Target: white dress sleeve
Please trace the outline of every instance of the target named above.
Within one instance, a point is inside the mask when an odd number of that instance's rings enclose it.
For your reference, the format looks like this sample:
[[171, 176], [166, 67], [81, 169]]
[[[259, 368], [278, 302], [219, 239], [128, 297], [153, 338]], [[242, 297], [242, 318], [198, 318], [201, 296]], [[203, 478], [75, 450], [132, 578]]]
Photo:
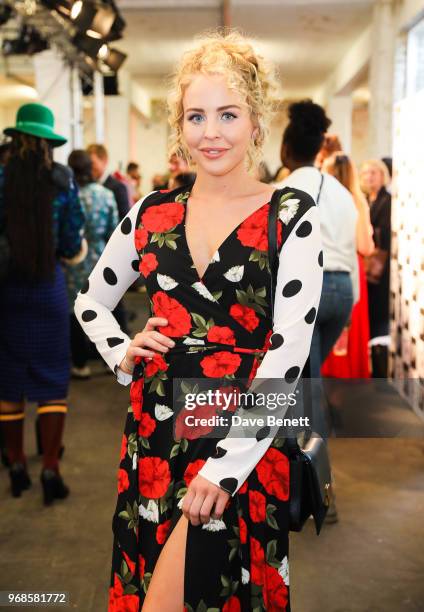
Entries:
[[[274, 308], [273, 333], [271, 337], [271, 346], [266, 353], [249, 388], [252, 393], [263, 384], [265, 379], [280, 379], [288, 392], [293, 392], [309, 355], [315, 319], [321, 295], [323, 275], [323, 261], [318, 207], [312, 204], [300, 218], [295, 220], [291, 232], [280, 250]], [[231, 427], [227, 436], [217, 443], [215, 455], [208, 458], [198, 473], [232, 495], [236, 493], [270, 446], [274, 436], [279, 428], [263, 428], [249, 437], [240, 437], [240, 426], [236, 437], [232, 436]], [[285, 417], [279, 412], [277, 417]]]
[[139, 277], [139, 258], [135, 247], [134, 234], [137, 217], [145, 198], [136, 203], [114, 231], [95, 267], [89, 277], [85, 287], [78, 293], [74, 308], [75, 314], [84, 331], [97, 348], [102, 357], [112, 370], [116, 373], [118, 382], [127, 386], [131, 381], [132, 376], [123, 372], [118, 367], [125, 355], [131, 340], [123, 331], [111, 312], [116, 306], [126, 291]]

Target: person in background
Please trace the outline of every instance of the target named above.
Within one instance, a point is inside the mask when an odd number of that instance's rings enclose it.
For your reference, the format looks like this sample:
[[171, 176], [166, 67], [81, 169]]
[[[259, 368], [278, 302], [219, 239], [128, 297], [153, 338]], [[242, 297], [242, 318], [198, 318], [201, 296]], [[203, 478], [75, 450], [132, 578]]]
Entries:
[[142, 197], [141, 190], [141, 180], [142, 178], [140, 173], [139, 164], [135, 162], [129, 162], [127, 166], [126, 175], [129, 187], [132, 204], [134, 204]]
[[350, 157], [340, 151], [326, 158], [323, 164], [323, 171], [332, 175], [352, 194], [358, 214], [356, 233], [356, 240], [358, 256], [358, 261], [360, 296], [353, 308], [349, 326], [345, 327], [322, 367], [322, 374], [328, 377], [351, 378], [370, 378], [368, 351], [369, 333], [368, 304], [367, 286], [363, 262], [363, 257], [371, 254], [374, 250], [373, 233], [368, 205], [365, 197], [360, 188], [358, 174]]
[[367, 197], [370, 208], [370, 217], [373, 230], [373, 237], [375, 245], [375, 250], [365, 261], [365, 265], [368, 287], [372, 369], [373, 378], [387, 378], [389, 335], [389, 299], [390, 265], [391, 223], [391, 197], [386, 188], [390, 181], [389, 173], [385, 164], [377, 159], [371, 159], [362, 164], [360, 172], [360, 181], [361, 187]]
[[168, 166], [169, 170], [168, 186], [169, 190], [173, 180], [177, 175], [185, 173], [190, 172], [190, 168], [186, 160], [179, 157], [174, 153], [169, 158]]
[[0, 165], [6, 165], [6, 164], [8, 160], [10, 149], [10, 144], [8, 143], [2, 143], [0, 146]]
[[388, 193], [392, 194], [392, 186], [393, 170], [393, 166], [392, 157], [385, 157], [380, 160], [384, 163], [389, 173], [390, 178], [389, 182], [385, 187]]
[[323, 143], [321, 148], [316, 158], [315, 163], [316, 167], [322, 169], [323, 164], [325, 160], [335, 152], [339, 152], [343, 150], [339, 137], [335, 134], [330, 134], [325, 134]]
[[[110, 174], [108, 167], [108, 153], [106, 148], [100, 144], [92, 144], [87, 147], [87, 151], [90, 156], [92, 164], [92, 174], [94, 179], [112, 192], [117, 203], [119, 219], [121, 221], [126, 215], [131, 208], [128, 190], [125, 184]], [[123, 330], [128, 333], [127, 315], [122, 299], [117, 305], [114, 311], [115, 316], [119, 322]]]
[[315, 159], [321, 148], [326, 130], [331, 123], [323, 108], [309, 100], [305, 100], [292, 104], [289, 108], [289, 123], [283, 135], [281, 151], [282, 164], [291, 171], [290, 175], [278, 185], [298, 188], [310, 194], [316, 200], [320, 212], [321, 228], [323, 243], [323, 261], [324, 275], [323, 290], [312, 342], [311, 357], [312, 376], [319, 377], [321, 366], [341, 332], [350, 315], [353, 304], [358, 293], [356, 284], [351, 281], [356, 278], [357, 261], [356, 256], [356, 229], [357, 214], [355, 204], [351, 194], [331, 175], [323, 174], [315, 166]]
[[70, 372], [69, 353], [69, 310], [65, 279], [61, 265], [62, 257], [77, 263], [86, 254], [87, 246], [82, 236], [84, 217], [76, 186], [69, 168], [53, 162], [52, 148], [66, 144], [66, 139], [54, 132], [54, 117], [49, 108], [40, 104], [26, 104], [18, 110], [15, 126], [4, 130], [6, 135], [11, 136], [9, 158], [5, 167], [0, 166], [0, 209], [10, 247], [7, 276], [1, 286], [0, 315], [0, 423], [10, 465], [11, 492], [15, 498], [31, 486], [23, 444], [25, 401], [36, 402], [43, 453], [43, 466], [40, 478], [43, 489], [44, 505], [49, 505], [56, 499], [68, 497], [69, 491], [59, 472], [59, 457], [67, 408], [67, 398]]
[[[320, 255], [319, 263], [324, 269], [323, 288], [318, 310], [313, 312], [311, 319], [315, 319], [310, 355], [310, 376], [312, 380], [312, 419], [314, 430], [326, 438], [328, 434], [329, 420], [328, 407], [320, 381], [321, 367], [350, 317], [353, 304], [357, 301], [359, 292], [357, 282], [356, 229], [357, 212], [352, 196], [332, 175], [322, 173], [315, 165], [316, 158], [323, 144], [325, 134], [331, 122], [322, 107], [307, 99], [289, 105], [289, 123], [284, 131], [281, 149], [281, 161], [292, 173], [276, 186], [281, 187], [288, 187], [300, 189], [311, 195], [316, 202], [320, 213], [320, 222], [323, 250]], [[326, 523], [335, 523], [338, 519], [334, 493], [330, 500], [330, 505], [326, 518]]]
[[87, 151], [90, 156], [92, 163], [92, 173], [95, 180], [113, 192], [118, 208], [119, 220], [122, 220], [128, 212], [131, 206], [127, 186], [121, 181], [112, 175], [108, 167], [109, 158], [107, 149], [101, 144], [92, 144], [87, 147]]
[[172, 178], [169, 183], [169, 187], [171, 190], [179, 187], [183, 187], [185, 185], [192, 185], [196, 179], [196, 173], [192, 172], [185, 172], [180, 174], [179, 174]]
[[152, 178], [152, 190], [154, 191], [159, 190], [163, 190], [168, 189], [169, 180], [170, 178], [168, 174], [155, 174]]
[[83, 150], [73, 150], [68, 159], [68, 164], [73, 171], [76, 182], [79, 188], [79, 195], [85, 217], [85, 236], [88, 243], [88, 250], [87, 257], [79, 264], [65, 267], [70, 309], [71, 353], [73, 366], [71, 370], [73, 377], [83, 379], [90, 378], [91, 370], [87, 364], [89, 357], [89, 341], [77, 320], [73, 311], [74, 303], [78, 292], [82, 290], [86, 285], [88, 277], [97, 262], [119, 221], [116, 201], [111, 191], [94, 181], [92, 174], [92, 166], [89, 154]]

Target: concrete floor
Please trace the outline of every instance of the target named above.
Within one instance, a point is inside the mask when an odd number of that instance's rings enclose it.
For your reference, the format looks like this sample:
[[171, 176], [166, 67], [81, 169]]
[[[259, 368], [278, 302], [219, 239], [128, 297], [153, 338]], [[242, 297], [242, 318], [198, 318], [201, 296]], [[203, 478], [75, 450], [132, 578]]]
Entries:
[[[293, 612], [395, 612], [424, 611], [424, 428], [398, 397], [390, 394], [381, 398], [388, 415], [401, 415], [410, 429], [414, 422], [415, 438], [386, 439], [334, 438], [329, 441], [336, 483], [340, 523], [324, 527], [320, 536], [316, 537], [311, 520], [302, 533], [291, 535], [290, 576]], [[97, 373], [91, 380], [71, 384], [70, 409], [65, 432], [65, 453], [62, 463], [62, 472], [71, 489], [71, 497], [47, 509], [42, 504], [39, 477], [40, 466], [35, 450], [33, 406], [28, 407], [25, 428], [25, 441], [33, 487], [17, 500], [9, 496], [7, 471], [0, 467], [0, 590], [68, 591], [72, 608], [84, 612], [102, 612], [106, 610], [112, 540], [111, 521], [115, 503], [118, 460], [128, 398], [128, 389], [116, 384], [113, 377], [105, 374], [101, 363], [94, 363]], [[142, 295], [130, 294], [127, 301], [132, 308], [144, 313]]]

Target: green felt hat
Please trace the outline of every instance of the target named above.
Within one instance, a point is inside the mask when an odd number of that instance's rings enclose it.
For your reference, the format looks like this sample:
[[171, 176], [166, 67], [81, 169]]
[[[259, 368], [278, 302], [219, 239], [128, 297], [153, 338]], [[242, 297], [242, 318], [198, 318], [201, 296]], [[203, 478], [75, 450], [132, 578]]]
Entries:
[[54, 117], [52, 111], [47, 107], [41, 104], [33, 103], [29, 103], [20, 107], [17, 113], [15, 126], [4, 129], [4, 134], [11, 136], [17, 133], [22, 133], [34, 136], [48, 140], [53, 147], [58, 147], [66, 143], [67, 139], [59, 135], [54, 132]]

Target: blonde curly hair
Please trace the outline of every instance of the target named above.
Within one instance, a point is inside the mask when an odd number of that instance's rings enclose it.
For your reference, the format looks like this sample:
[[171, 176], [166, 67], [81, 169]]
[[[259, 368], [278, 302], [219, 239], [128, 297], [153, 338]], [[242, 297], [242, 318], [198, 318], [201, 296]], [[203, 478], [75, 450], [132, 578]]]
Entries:
[[273, 66], [256, 53], [247, 39], [236, 30], [214, 30], [202, 34], [196, 47], [184, 53], [171, 78], [170, 91], [167, 101], [168, 107], [168, 118], [171, 129], [169, 144], [169, 155], [175, 154], [184, 159], [192, 166], [193, 162], [184, 140], [182, 127], [184, 114], [183, 99], [186, 89], [196, 74], [213, 75], [221, 75], [225, 77], [229, 88], [241, 95], [251, 114], [252, 121], [255, 126], [257, 135], [252, 141], [247, 153], [248, 169], [256, 167], [262, 159], [263, 146], [269, 129], [269, 124], [276, 107], [275, 93], [277, 89], [275, 70]]

